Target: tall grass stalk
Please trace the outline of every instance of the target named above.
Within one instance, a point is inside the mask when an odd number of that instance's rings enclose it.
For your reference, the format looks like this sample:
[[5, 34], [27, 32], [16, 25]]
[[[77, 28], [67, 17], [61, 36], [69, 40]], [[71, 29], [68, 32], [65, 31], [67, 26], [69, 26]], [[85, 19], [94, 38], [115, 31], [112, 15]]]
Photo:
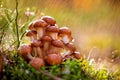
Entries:
[[15, 21], [16, 29], [17, 41], [17, 48], [18, 48], [20, 44], [19, 36], [19, 32], [18, 29], [19, 31], [18, 26], [18, 21], [17, 23], [18, 17], [18, 0], [16, 0], [16, 16]]

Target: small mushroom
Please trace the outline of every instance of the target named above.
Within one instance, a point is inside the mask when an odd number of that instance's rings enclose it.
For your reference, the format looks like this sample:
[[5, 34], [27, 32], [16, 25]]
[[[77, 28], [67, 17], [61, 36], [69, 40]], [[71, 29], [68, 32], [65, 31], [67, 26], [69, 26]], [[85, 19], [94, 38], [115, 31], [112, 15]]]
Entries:
[[33, 49], [33, 54], [32, 55], [36, 57], [39, 56], [41, 59], [43, 57], [42, 48], [41, 49], [42, 45], [42, 42], [38, 40], [35, 40], [31, 42], [31, 46]]
[[38, 70], [41, 68], [39, 67], [45, 66], [45, 63], [43, 59], [41, 58], [37, 58], [37, 57], [33, 59], [28, 63], [32, 66], [32, 67]]
[[53, 40], [51, 43], [51, 44], [50, 48], [48, 52], [51, 53], [56, 53], [61, 54], [62, 51], [64, 47], [64, 43], [60, 40]]
[[45, 58], [46, 62], [50, 65], [61, 64], [62, 60], [62, 56], [58, 54], [48, 54]]
[[30, 37], [31, 41], [38, 39], [37, 38], [37, 32], [34, 30], [29, 30], [26, 32], [26, 36], [29, 37]]
[[66, 51], [65, 52], [62, 56], [63, 56], [63, 58], [68, 55], [70, 55], [74, 52], [76, 51], [76, 47], [72, 44], [74, 43], [67, 43], [65, 46]]
[[28, 26], [28, 29], [31, 30], [35, 30], [34, 25], [35, 22], [31, 22]]
[[47, 52], [49, 49], [51, 42], [52, 38], [50, 36], [46, 36], [46, 35], [42, 37], [43, 47], [44, 53], [44, 57], [47, 53]]
[[71, 30], [69, 28], [65, 27], [61, 27], [59, 30], [59, 38], [60, 36], [62, 40], [65, 44], [71, 42], [73, 38], [72, 38], [71, 34]]
[[81, 53], [76, 51], [72, 53], [74, 57], [78, 59], [82, 59], [83, 57]]
[[52, 26], [54, 26], [56, 23], [55, 19], [50, 16], [44, 16], [40, 18]]
[[45, 31], [47, 32], [45, 33], [53, 38], [51, 39], [58, 39], [58, 36], [59, 28], [55, 26], [50, 26], [48, 27], [47, 27]]
[[32, 54], [31, 56], [32, 49], [30, 45], [25, 44], [21, 45], [18, 49], [18, 53], [26, 60], [32, 60], [33, 58]]
[[37, 31], [39, 40], [43, 37], [44, 33], [45, 26], [46, 28], [48, 24], [44, 21], [42, 20], [36, 20], [34, 24], [34, 27], [36, 30]]

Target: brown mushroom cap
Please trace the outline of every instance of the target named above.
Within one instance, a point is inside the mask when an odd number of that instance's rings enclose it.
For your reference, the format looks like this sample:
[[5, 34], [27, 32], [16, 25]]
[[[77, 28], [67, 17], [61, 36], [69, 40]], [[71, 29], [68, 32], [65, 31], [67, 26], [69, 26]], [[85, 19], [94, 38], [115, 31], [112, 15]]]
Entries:
[[34, 30], [34, 22], [31, 22], [28, 26], [29, 31], [30, 30]]
[[29, 30], [26, 32], [26, 36], [30, 36], [37, 35], [37, 34], [36, 30]]
[[51, 25], [55, 25], [56, 23], [55, 19], [53, 17], [49, 16], [44, 16], [40, 18], [45, 21], [49, 24]]
[[76, 52], [76, 48], [73, 43], [68, 43], [64, 46], [68, 47], [66, 48], [74, 52], [75, 50]]
[[59, 32], [59, 28], [55, 26], [50, 26], [46, 28], [46, 32]]
[[59, 64], [62, 62], [62, 56], [58, 54], [48, 54], [45, 58], [46, 62], [50, 65]]
[[35, 29], [36, 28], [43, 27], [47, 27], [48, 24], [43, 20], [39, 19], [41, 20], [36, 20], [34, 24]]
[[18, 53], [23, 56], [26, 57], [27, 57], [27, 54], [30, 54], [32, 50], [31, 46], [26, 44], [21, 45], [18, 49]]
[[49, 36], [46, 35], [42, 37], [42, 41], [48, 41], [48, 42], [52, 40], [53, 39]]
[[79, 54], [81, 53], [76, 51], [72, 54], [76, 57], [74, 58], [81, 59], [82, 58], [82, 54]]
[[31, 42], [31, 46], [34, 47], [41, 47], [42, 46], [42, 42], [38, 40], [35, 40]]
[[69, 28], [65, 27], [61, 27], [59, 30], [59, 35], [64, 34], [71, 35], [71, 30]]
[[33, 59], [28, 63], [32, 66], [32, 67], [38, 70], [39, 70], [41, 66], [45, 66], [45, 63], [43, 59], [41, 58], [35, 58]]
[[64, 47], [64, 43], [60, 40], [53, 40], [51, 43], [53, 44], [51, 45], [62, 48]]

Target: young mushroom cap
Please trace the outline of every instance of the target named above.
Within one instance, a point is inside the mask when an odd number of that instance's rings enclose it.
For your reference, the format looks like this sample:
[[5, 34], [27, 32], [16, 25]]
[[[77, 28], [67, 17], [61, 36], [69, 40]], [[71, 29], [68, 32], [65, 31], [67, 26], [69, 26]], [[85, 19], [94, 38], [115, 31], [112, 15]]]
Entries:
[[74, 52], [73, 53], [74, 57], [78, 59], [82, 59], [83, 57], [81, 53], [76, 51]]
[[65, 44], [71, 42], [73, 39], [71, 35], [71, 30], [70, 29], [66, 27], [63, 27], [59, 29], [59, 35], [58, 33], [59, 36]]
[[26, 32], [26, 36], [31, 37], [32, 36], [36, 36], [37, 34], [36, 30], [29, 30]]
[[34, 24], [34, 26], [36, 29], [40, 27], [47, 27], [48, 24], [43, 20], [39, 19], [41, 20], [36, 20]]
[[42, 41], [45, 42], [49, 42], [53, 39], [49, 36], [46, 35], [42, 37]]
[[59, 28], [55, 26], [50, 26], [46, 28], [46, 32], [51, 32], [55, 33], [59, 32]]
[[55, 19], [53, 17], [49, 16], [44, 16], [40, 18], [45, 21], [49, 24], [51, 25], [55, 25], [56, 23]]
[[25, 59], [32, 59], [33, 57], [32, 58], [31, 53], [32, 49], [30, 45], [25, 44], [21, 45], [18, 49], [18, 53]]
[[64, 47], [64, 43], [60, 40], [56, 40], [58, 39], [54, 40], [51, 42], [52, 45], [56, 47], [63, 48]]
[[47, 35], [51, 36], [53, 40], [54, 39], [57, 39], [58, 37], [59, 28], [55, 26], [50, 26], [48, 27], [47, 27], [45, 31]]
[[67, 43], [66, 46], [66, 48], [72, 51], [72, 52], [76, 51], [76, 48], [73, 43]]
[[59, 30], [59, 35], [62, 36], [62, 34], [72, 35], [71, 34], [71, 30], [67, 27], [61, 27]]
[[50, 65], [61, 64], [62, 60], [62, 56], [58, 54], [48, 54], [45, 58], [46, 62]]
[[28, 25], [28, 29], [31, 30], [35, 30], [34, 26], [34, 22], [32, 22]]
[[33, 59], [28, 63], [32, 66], [32, 67], [38, 70], [41, 68], [39, 67], [45, 66], [45, 63], [43, 59], [41, 58], [37, 58], [37, 57]]
[[37, 40], [35, 40], [31, 42], [31, 46], [34, 47], [42, 47], [42, 45], [43, 45], [41, 41]]

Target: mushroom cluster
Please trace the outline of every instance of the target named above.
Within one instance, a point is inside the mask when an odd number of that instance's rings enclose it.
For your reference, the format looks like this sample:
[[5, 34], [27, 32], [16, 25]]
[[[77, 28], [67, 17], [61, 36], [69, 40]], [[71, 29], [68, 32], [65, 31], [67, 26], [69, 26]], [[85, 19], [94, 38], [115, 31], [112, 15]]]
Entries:
[[28, 31], [26, 32], [26, 36], [30, 38], [30, 40], [31, 40], [29, 45], [25, 44], [21, 45], [18, 49], [18, 52], [23, 58], [24, 59], [29, 62], [30, 65], [36, 69], [39, 69], [39, 67], [47, 65], [50, 65], [61, 64], [61, 62], [67, 59], [75, 58], [78, 59], [82, 58], [82, 56], [77, 50], [76, 52], [76, 48], [75, 46], [72, 42], [73, 38], [71, 34], [71, 30], [67, 27], [61, 27], [60, 29], [56, 23], [55, 19], [49, 16], [44, 16], [42, 17], [41, 18], [41, 19], [31, 22], [28, 27]]

